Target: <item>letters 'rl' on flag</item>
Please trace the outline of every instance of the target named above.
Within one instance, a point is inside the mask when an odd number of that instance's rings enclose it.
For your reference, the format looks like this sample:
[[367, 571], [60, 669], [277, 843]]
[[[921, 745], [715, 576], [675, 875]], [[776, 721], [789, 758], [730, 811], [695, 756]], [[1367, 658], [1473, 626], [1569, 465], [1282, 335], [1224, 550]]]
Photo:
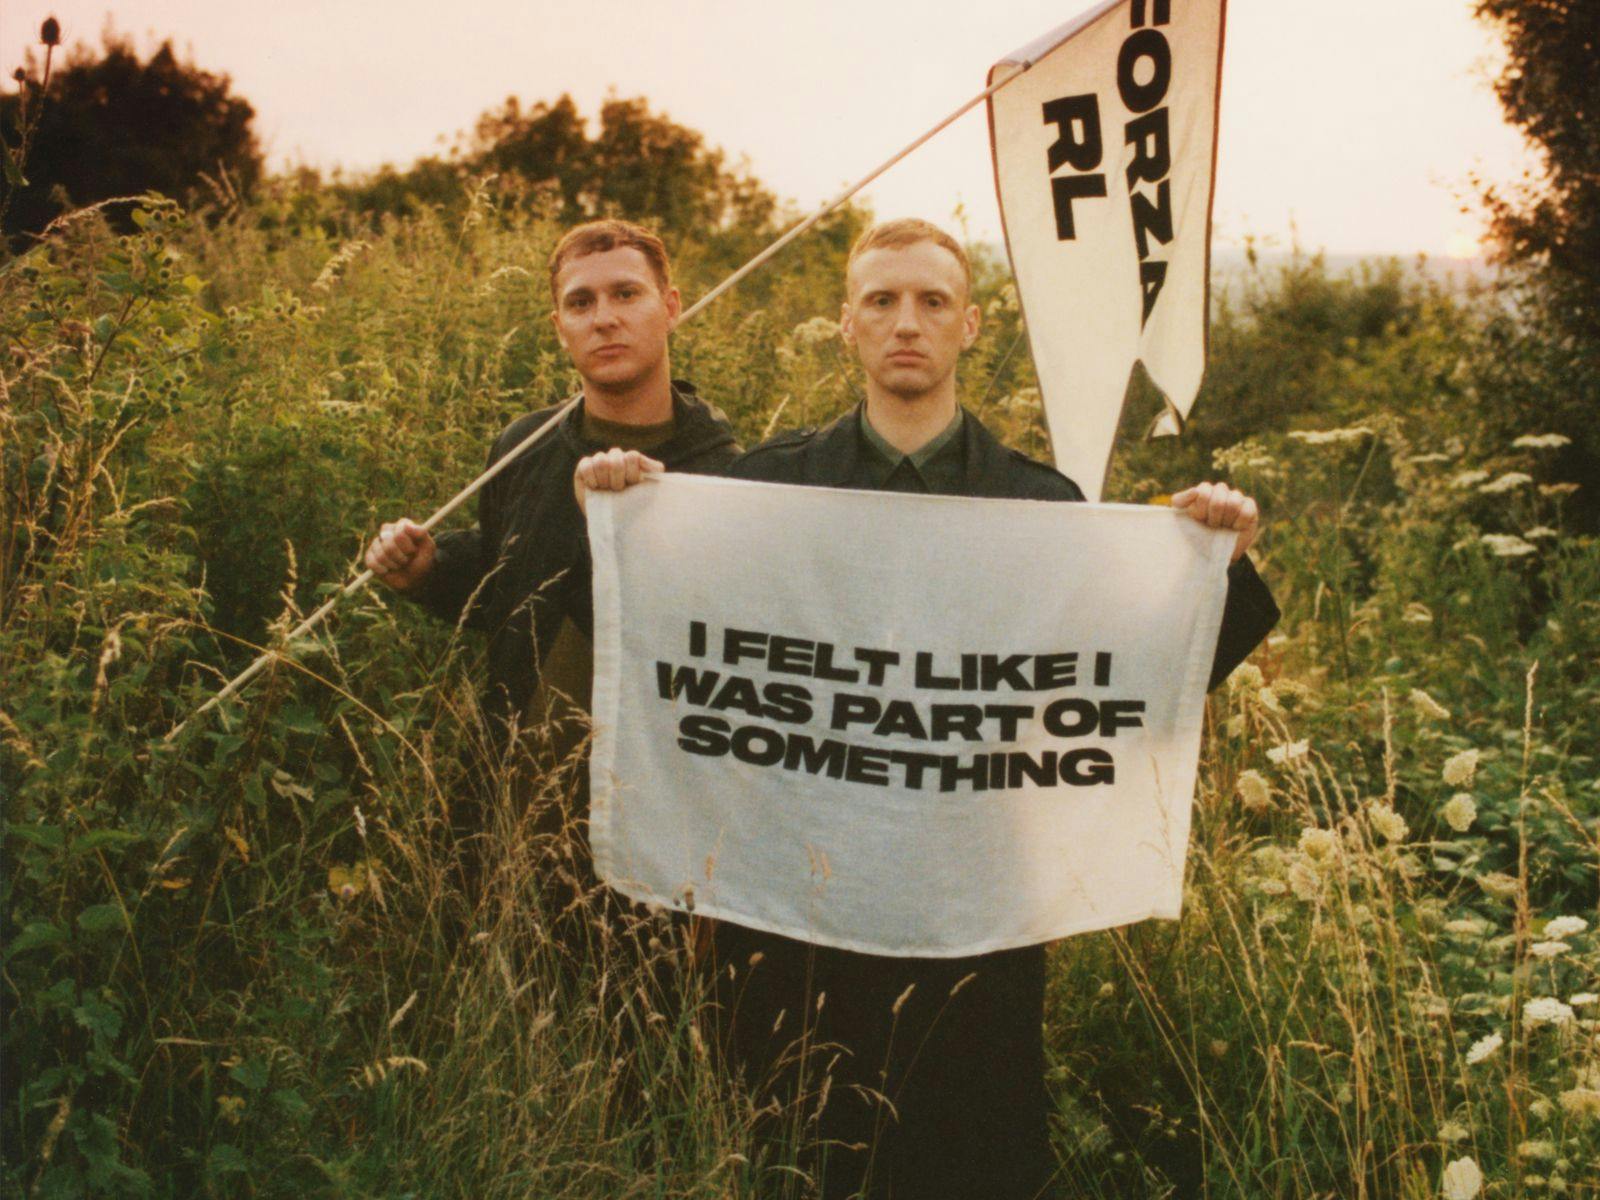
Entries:
[[1101, 492], [1132, 366], [1140, 360], [1168, 402], [1157, 431], [1177, 433], [1199, 390], [1206, 356], [1210, 228], [1225, 0], [1109, 0], [1003, 59], [990, 72], [990, 85], [1025, 71], [989, 97], [991, 144], [1007, 246], [1029, 335], [1057, 465], [1094, 500]]

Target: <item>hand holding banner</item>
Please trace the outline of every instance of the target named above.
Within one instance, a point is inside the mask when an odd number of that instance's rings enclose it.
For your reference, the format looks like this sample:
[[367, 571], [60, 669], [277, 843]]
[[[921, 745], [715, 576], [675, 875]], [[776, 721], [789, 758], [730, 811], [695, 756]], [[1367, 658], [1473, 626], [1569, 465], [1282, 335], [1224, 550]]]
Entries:
[[1216, 644], [1232, 538], [1163, 509], [862, 493], [671, 475], [622, 493], [592, 493], [588, 507], [595, 576], [595, 740], [591, 771], [591, 838], [599, 876], [622, 893], [810, 941], [876, 954], [956, 957], [1179, 912], [1205, 687]]

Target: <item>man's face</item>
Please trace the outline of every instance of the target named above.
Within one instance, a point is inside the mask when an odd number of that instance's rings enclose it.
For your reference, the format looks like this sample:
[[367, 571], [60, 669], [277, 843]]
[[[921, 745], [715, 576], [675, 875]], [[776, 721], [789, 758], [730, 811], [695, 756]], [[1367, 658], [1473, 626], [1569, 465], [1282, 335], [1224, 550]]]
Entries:
[[969, 304], [965, 276], [955, 255], [932, 241], [922, 241], [903, 247], [879, 247], [862, 254], [850, 268], [840, 328], [846, 343], [854, 346], [869, 377], [886, 392], [901, 399], [911, 400], [929, 394], [951, 377], [960, 353], [976, 339], [979, 318], [977, 306]]
[[663, 291], [644, 253], [632, 247], [619, 247], [570, 259], [561, 266], [556, 279], [554, 321], [559, 340], [583, 378], [608, 390], [624, 391], [641, 382], [660, 366], [666, 355], [668, 335], [675, 326], [682, 304], [676, 288]]

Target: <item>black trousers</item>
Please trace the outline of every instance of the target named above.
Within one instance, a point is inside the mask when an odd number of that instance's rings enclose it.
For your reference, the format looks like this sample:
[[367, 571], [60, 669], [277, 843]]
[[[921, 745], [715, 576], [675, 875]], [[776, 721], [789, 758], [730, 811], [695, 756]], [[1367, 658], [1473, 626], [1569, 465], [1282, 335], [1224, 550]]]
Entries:
[[853, 953], [718, 923], [713, 947], [719, 1042], [731, 1068], [741, 1073], [759, 1108], [767, 1105], [766, 1134], [801, 1138], [801, 1167], [818, 1180], [826, 1200], [860, 1196], [887, 1200], [1029, 1200], [1047, 1193], [1054, 1165], [1048, 1142], [1042, 1025], [1045, 955], [1042, 945], [958, 959], [895, 958]]

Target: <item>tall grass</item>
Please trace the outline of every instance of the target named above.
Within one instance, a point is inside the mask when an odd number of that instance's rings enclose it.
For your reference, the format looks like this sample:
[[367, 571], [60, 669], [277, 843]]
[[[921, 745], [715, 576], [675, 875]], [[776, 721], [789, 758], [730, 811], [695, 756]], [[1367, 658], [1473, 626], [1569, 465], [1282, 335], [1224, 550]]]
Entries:
[[[128, 239], [85, 214], [0, 271], [0, 453], [7, 515], [0, 547], [0, 760], [5, 804], [3, 1178], [25, 1195], [724, 1196], [805, 1195], [804, 1159], [754, 1139], [752, 1105], [717, 1072], [685, 931], [660, 916], [620, 923], [548, 886], [572, 866], [572, 840], [552, 827], [577, 764], [536, 776], [489, 766], [473, 690], [483, 671], [476, 642], [374, 592], [283, 655], [247, 698], [169, 747], [161, 736], [344, 576], [377, 518], [428, 509], [476, 471], [491, 433], [574, 386], [549, 325], [540, 265], [559, 230], [481, 182], [457, 210], [362, 225], [330, 193], [283, 184], [256, 204], [201, 218], [149, 200]], [[1483, 309], [1394, 275], [1336, 285], [1305, 261], [1252, 284], [1221, 317], [1210, 382], [1185, 445], [1135, 447], [1118, 463], [1117, 496], [1142, 500], [1215, 468], [1264, 498], [1271, 524], [1261, 555], [1287, 620], [1211, 704], [1184, 919], [1073, 939], [1054, 948], [1047, 1024], [1063, 1191], [1080, 1196], [1437, 1196], [1446, 1163], [1470, 1156], [1496, 1196], [1597, 1195], [1600, 806], [1594, 750], [1600, 551], [1562, 523], [1569, 493], [1543, 440], [1501, 445], [1480, 430]], [[675, 342], [675, 367], [730, 413], [744, 438], [831, 418], [857, 387], [831, 321], [852, 213], [743, 298], [713, 309]], [[1014, 444], [1044, 450], [1014, 295], [992, 265], [979, 273], [986, 334], [965, 365], [962, 395]], [[1268, 353], [1299, 355], [1297, 404], [1239, 437], [1208, 433], [1207, 404], [1250, 394]], [[677, 246], [689, 295], [709, 282], [714, 254]]]

